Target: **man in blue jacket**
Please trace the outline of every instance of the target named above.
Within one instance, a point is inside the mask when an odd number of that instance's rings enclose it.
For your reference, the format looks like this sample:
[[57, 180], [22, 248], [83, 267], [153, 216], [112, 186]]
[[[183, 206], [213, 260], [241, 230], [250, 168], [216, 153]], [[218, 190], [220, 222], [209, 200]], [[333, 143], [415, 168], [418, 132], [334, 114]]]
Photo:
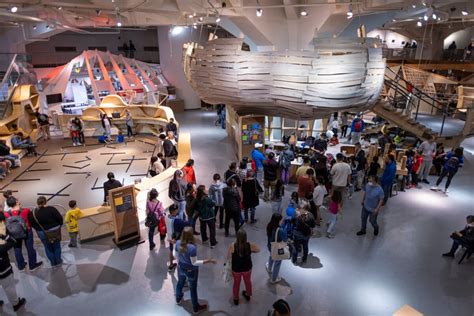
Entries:
[[352, 122], [351, 125], [351, 130], [350, 135], [352, 144], [355, 144], [360, 142], [361, 134], [364, 130], [365, 128], [365, 124], [362, 118], [358, 116], [356, 116]]
[[384, 192], [384, 205], [386, 204], [388, 199], [390, 195], [391, 188], [395, 179], [396, 175], [396, 164], [394, 155], [388, 155], [388, 157], [385, 163], [385, 169], [383, 174], [380, 180], [382, 188]]
[[257, 170], [257, 178], [260, 183], [262, 183], [263, 179], [263, 161], [265, 160], [265, 156], [257, 149], [263, 147], [263, 145], [259, 143], [256, 143], [252, 152], [251, 151], [251, 156], [255, 163]]

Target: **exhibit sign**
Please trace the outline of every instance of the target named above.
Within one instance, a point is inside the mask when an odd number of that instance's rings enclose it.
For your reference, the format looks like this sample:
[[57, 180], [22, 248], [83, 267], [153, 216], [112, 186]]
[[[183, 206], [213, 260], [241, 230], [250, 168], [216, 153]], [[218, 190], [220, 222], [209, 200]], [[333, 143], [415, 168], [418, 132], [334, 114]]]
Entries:
[[117, 188], [109, 191], [109, 199], [112, 211], [115, 228], [114, 234], [115, 234], [114, 242], [118, 245], [136, 240], [136, 241], [140, 241], [140, 232], [138, 215], [137, 210], [136, 195], [134, 185], [130, 185]]

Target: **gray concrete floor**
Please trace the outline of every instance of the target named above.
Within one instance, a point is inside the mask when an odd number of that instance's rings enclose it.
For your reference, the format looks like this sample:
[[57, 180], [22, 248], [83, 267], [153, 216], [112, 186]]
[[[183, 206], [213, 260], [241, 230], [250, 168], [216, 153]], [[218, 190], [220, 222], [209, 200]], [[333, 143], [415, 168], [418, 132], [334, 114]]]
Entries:
[[462, 131], [464, 127], [465, 121], [458, 119], [450, 118], [448, 117], [445, 119], [444, 126], [443, 125], [443, 117], [439, 115], [418, 114], [417, 121], [429, 128], [433, 130], [434, 132], [439, 133], [441, 132], [441, 127], [443, 127], [442, 136], [452, 136], [459, 135]]
[[[233, 238], [225, 238], [222, 230], [218, 231], [218, 246], [214, 249], [198, 244], [198, 258], [215, 257], [219, 264], [203, 266], [200, 270], [198, 289], [201, 302], [209, 303], [209, 311], [202, 315], [266, 315], [267, 310], [276, 299], [283, 298], [289, 302], [295, 315], [347, 316], [390, 315], [407, 303], [426, 315], [472, 315], [474, 311], [474, 257], [460, 265], [441, 256], [450, 246], [449, 233], [464, 226], [466, 215], [474, 213], [473, 206], [474, 170], [472, 154], [467, 154], [466, 164], [455, 177], [449, 195], [431, 191], [426, 184], [423, 188], [401, 192], [390, 200], [379, 217], [382, 232], [375, 239], [370, 228], [365, 237], [358, 237], [361, 195], [356, 193], [352, 201], [346, 201], [343, 219], [338, 223], [336, 238], [330, 240], [324, 237], [312, 238], [310, 242], [310, 255], [307, 266], [295, 267], [289, 261], [282, 264], [281, 275], [284, 281], [277, 285], [270, 285], [264, 265], [268, 255], [266, 248], [265, 226], [271, 215], [270, 205], [262, 203], [257, 209], [258, 223], [246, 227], [250, 240], [260, 245], [262, 252], [253, 256], [253, 283], [254, 295], [250, 304], [242, 300], [238, 307], [231, 304], [231, 285], [223, 283], [221, 276], [225, 253]], [[115, 248], [109, 237], [70, 250], [63, 244], [65, 264], [59, 269], [52, 269], [47, 266], [32, 273], [20, 273], [15, 269], [18, 292], [29, 300], [26, 306], [18, 315], [187, 315], [191, 309], [189, 293], [185, 291], [185, 303], [183, 308], [174, 304], [174, 288], [177, 277], [166, 272], [168, 250], [160, 244], [154, 252], [149, 252], [147, 243], [122, 251]], [[223, 173], [234, 156], [231, 143], [224, 131], [214, 126], [215, 113], [193, 111], [178, 115], [183, 130], [192, 132], [192, 153], [195, 160], [198, 183], [210, 184], [213, 172]], [[2, 315], [14, 315], [8, 306], [0, 310]], [[101, 199], [93, 193], [91, 198], [95, 204]], [[45, 259], [42, 247], [38, 246], [39, 255]], [[142, 236], [146, 237], [147, 230], [142, 224]], [[99, 177], [105, 170], [94, 170]], [[290, 187], [285, 200], [294, 187]], [[0, 300], [5, 298], [0, 291]]]

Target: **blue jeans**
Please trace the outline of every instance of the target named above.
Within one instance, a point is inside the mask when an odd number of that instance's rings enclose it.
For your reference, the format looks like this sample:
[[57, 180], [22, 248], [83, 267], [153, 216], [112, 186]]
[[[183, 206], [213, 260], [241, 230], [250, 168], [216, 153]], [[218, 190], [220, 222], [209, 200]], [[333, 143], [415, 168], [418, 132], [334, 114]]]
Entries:
[[62, 264], [61, 251], [61, 246], [60, 241], [57, 241], [53, 243], [51, 243], [47, 240], [44, 232], [38, 229], [37, 234], [38, 236], [42, 242], [45, 248], [45, 251], [46, 255], [50, 262], [52, 266], [56, 266], [57, 265]]
[[186, 205], [186, 201], [174, 201], [175, 205], [179, 206], [178, 207], [178, 215], [180, 219], [184, 221], [185, 219], [185, 213]]
[[24, 240], [24, 242], [27, 250], [29, 267], [31, 269], [35, 268], [37, 261], [37, 256], [35, 248], [34, 250], [33, 237], [33, 233], [31, 229], [27, 233], [26, 239], [18, 240], [14, 247], [15, 256], [17, 264], [18, 270], [22, 270], [26, 265], [22, 252], [22, 245]]
[[297, 262], [297, 258], [300, 247], [303, 246], [303, 252], [302, 261], [306, 261], [307, 260], [308, 252], [309, 252], [308, 248], [309, 236], [304, 236], [300, 231], [296, 230], [295, 229], [293, 236], [294, 240], [294, 244], [292, 256], [292, 262], [295, 263]]
[[155, 246], [154, 239], [154, 234], [156, 227], [149, 227], [148, 237], [149, 239], [149, 244], [150, 248]]
[[281, 199], [278, 201], [271, 201], [272, 211], [272, 213], [277, 213], [281, 214], [281, 207], [282, 201]]
[[268, 262], [268, 267], [272, 274], [272, 276], [271, 280], [274, 281], [278, 278], [279, 273], [282, 261], [283, 260], [273, 260], [271, 256], [270, 254]]
[[183, 269], [178, 263], [178, 282], [176, 288], [176, 301], [179, 302], [183, 296], [183, 289], [186, 279], [188, 280], [191, 298], [192, 303], [194, 311], [197, 311], [199, 305], [197, 291], [197, 285], [199, 270], [197, 269]]
[[251, 207], [251, 208], [244, 209], [245, 222], [246, 221], [248, 221], [248, 216], [250, 211], [250, 217], [251, 221], [254, 221], [255, 219], [255, 209], [256, 211], [255, 207]]
[[369, 221], [375, 230], [378, 230], [379, 228], [377, 221], [377, 215], [379, 214], [376, 214], [372, 211], [369, 212], [363, 205], [361, 213], [361, 231], [365, 232], [366, 230], [367, 223], [367, 219], [369, 219]]
[[393, 184], [393, 180], [392, 182], [382, 184], [382, 188], [384, 192], [384, 203], [385, 205], [388, 200], [388, 199], [390, 196], [391, 188]]

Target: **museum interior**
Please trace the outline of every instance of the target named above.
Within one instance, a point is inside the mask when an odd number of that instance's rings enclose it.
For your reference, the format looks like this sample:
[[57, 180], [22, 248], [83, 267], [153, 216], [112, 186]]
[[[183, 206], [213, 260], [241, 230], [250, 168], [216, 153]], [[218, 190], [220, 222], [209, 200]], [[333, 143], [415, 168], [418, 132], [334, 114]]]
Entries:
[[0, 13], [0, 315], [153, 315], [398, 316], [445, 315], [468, 316], [474, 314], [474, 87], [474, 0], [1, 0]]

